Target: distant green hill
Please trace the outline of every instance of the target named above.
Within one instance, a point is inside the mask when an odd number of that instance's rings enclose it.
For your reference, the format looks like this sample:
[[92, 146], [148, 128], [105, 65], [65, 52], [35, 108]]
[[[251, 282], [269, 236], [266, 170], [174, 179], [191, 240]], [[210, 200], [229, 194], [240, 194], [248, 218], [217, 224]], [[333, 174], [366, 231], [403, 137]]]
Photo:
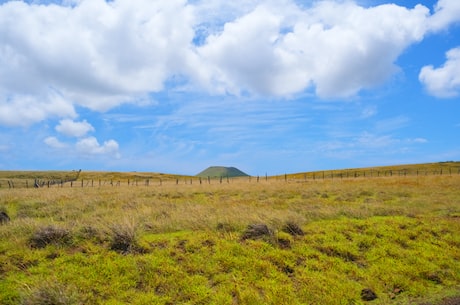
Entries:
[[213, 177], [211, 178], [220, 177], [240, 177], [249, 176], [249, 175], [234, 167], [215, 166], [211, 166], [205, 170], [196, 175], [196, 176], [201, 177]]

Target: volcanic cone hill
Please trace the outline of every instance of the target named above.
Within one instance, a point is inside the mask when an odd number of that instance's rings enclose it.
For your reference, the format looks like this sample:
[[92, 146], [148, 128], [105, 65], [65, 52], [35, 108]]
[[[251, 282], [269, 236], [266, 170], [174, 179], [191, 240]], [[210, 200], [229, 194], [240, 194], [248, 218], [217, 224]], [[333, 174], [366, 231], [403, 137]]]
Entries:
[[208, 177], [214, 178], [219, 177], [242, 177], [249, 176], [249, 175], [234, 167], [214, 166], [210, 166], [212, 167], [209, 167], [205, 170], [196, 175], [196, 176], [205, 178]]

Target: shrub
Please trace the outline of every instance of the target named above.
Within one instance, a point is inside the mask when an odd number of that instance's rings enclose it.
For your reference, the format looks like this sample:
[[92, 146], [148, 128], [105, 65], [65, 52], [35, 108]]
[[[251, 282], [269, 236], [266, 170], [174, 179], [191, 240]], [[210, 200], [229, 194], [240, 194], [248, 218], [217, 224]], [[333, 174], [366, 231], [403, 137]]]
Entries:
[[69, 231], [65, 229], [54, 226], [48, 226], [43, 228], [39, 228], [29, 240], [29, 245], [33, 248], [45, 248], [48, 244], [61, 245], [68, 245], [71, 241], [71, 235]]

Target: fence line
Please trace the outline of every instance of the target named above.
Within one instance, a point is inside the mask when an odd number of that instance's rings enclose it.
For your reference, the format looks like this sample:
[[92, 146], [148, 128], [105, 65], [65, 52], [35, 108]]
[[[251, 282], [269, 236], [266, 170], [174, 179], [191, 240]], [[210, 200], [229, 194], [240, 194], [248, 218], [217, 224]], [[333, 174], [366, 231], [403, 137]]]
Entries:
[[328, 180], [338, 180], [364, 178], [373, 178], [419, 176], [445, 176], [460, 175], [460, 167], [456, 168], [450, 167], [448, 168], [416, 168], [392, 170], [368, 169], [358, 170], [328, 171], [312, 172], [297, 174], [288, 174], [272, 176], [264, 175], [265, 176], [230, 177], [226, 176], [216, 177], [192, 177], [170, 178], [143, 178], [113, 179], [109, 180], [99, 179], [61, 180], [17, 179], [0, 179], [0, 189], [5, 188], [13, 189], [16, 188], [58, 188], [69, 187], [73, 188], [78, 187], [82, 188], [93, 187], [112, 187], [127, 186], [131, 187], [142, 186], [184, 185], [227, 184], [232, 183], [235, 181], [246, 181], [249, 183], [260, 183], [272, 181], [297, 182], [302, 182]]

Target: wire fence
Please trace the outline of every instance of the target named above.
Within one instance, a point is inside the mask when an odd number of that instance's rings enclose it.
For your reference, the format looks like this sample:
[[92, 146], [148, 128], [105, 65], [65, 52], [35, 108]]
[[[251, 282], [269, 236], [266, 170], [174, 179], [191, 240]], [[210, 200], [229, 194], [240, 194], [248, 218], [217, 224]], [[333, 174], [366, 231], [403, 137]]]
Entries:
[[270, 176], [266, 174], [262, 176], [230, 177], [226, 176], [216, 177], [206, 177], [188, 176], [173, 178], [150, 177], [146, 178], [142, 177], [113, 179], [94, 179], [77, 178], [73, 180], [65, 179], [36, 179], [14, 178], [10, 179], [6, 178], [0, 179], [0, 189], [31, 188], [61, 188], [68, 187], [72, 188], [77, 187], [84, 188], [93, 187], [117, 187], [126, 186], [131, 187], [146, 186], [159, 187], [165, 185], [195, 185], [218, 184], [228, 184], [237, 182], [256, 183], [272, 182], [276, 181], [285, 182], [302, 182], [328, 180], [363, 179], [394, 177], [435, 176], [445, 176], [460, 175], [460, 165], [459, 167], [419, 168], [395, 169], [383, 169], [339, 170], [312, 172], [278, 175]]

